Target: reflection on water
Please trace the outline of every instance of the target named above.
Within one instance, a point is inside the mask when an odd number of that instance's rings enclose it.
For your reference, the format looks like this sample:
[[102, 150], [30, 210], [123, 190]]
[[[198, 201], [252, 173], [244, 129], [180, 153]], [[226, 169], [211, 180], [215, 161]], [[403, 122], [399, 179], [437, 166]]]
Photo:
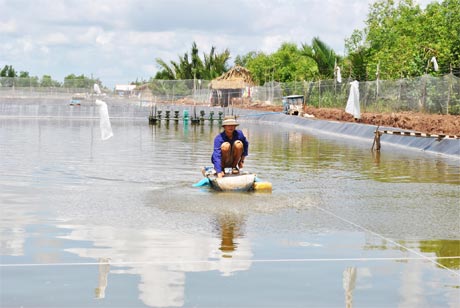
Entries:
[[422, 157], [419, 153], [410, 151], [405, 155], [398, 155], [390, 150], [383, 153], [368, 151], [364, 157], [363, 149], [350, 146], [344, 146], [345, 141], [339, 144], [335, 141], [328, 143], [301, 132], [285, 132], [282, 139], [273, 138], [267, 135], [262, 142], [256, 145], [258, 151], [264, 152], [269, 147], [269, 158], [276, 167], [283, 170], [299, 169], [308, 172], [319, 171], [329, 167], [343, 171], [357, 172], [361, 176], [377, 181], [394, 183], [398, 182], [407, 183], [441, 183], [460, 184], [460, 170], [457, 164], [453, 165], [441, 158], [433, 157]]
[[139, 291], [141, 300], [146, 304], [153, 307], [181, 307], [184, 303], [185, 284], [186, 272], [218, 271], [224, 276], [229, 276], [238, 271], [244, 271], [250, 268], [252, 255], [250, 243], [246, 238], [242, 237], [242, 219], [232, 214], [224, 214], [216, 217], [218, 238], [211, 234], [187, 234], [173, 230], [137, 229], [123, 229], [104, 226], [72, 225], [60, 225], [62, 229], [72, 230], [69, 235], [60, 237], [77, 242], [92, 240], [93, 248], [71, 248], [65, 250], [84, 258], [89, 258], [97, 260], [101, 263], [98, 267], [98, 286], [95, 291], [96, 298], [105, 298], [108, 281], [109, 268], [111, 274], [134, 274], [140, 276]]
[[[460, 268], [460, 258], [454, 258], [460, 256], [460, 240], [422, 240], [420, 241], [397, 241], [401, 246], [410, 247], [417, 247], [421, 252], [429, 254], [435, 254], [436, 258], [436, 262], [448, 269], [459, 270]], [[374, 237], [366, 240], [366, 243], [363, 247], [363, 249], [380, 251], [385, 250], [400, 250], [401, 248], [384, 240], [377, 241]]]
[[348, 308], [352, 308], [353, 306], [353, 292], [355, 288], [357, 273], [357, 269], [354, 267], [348, 267], [344, 270], [343, 275], [343, 287], [345, 291], [345, 307]]
[[229, 258], [233, 258], [233, 253], [237, 248], [239, 246], [243, 236], [243, 218], [239, 217], [232, 213], [225, 214], [225, 213], [218, 216], [217, 221], [217, 225], [219, 232], [221, 236], [221, 244], [219, 248], [222, 252], [222, 257]]
[[[4, 160], [0, 167], [0, 197], [2, 201], [0, 232], [0, 251], [3, 263], [100, 263], [92, 267], [80, 267], [81, 279], [73, 284], [71, 293], [66, 288], [74, 275], [64, 267], [55, 278], [55, 267], [41, 267], [38, 274], [29, 268], [2, 268], [2, 279], [9, 282], [1, 294], [1, 302], [7, 306], [27, 306], [26, 297], [43, 306], [69, 306], [70, 300], [81, 306], [114, 305], [162, 307], [213, 306], [264, 306], [290, 303], [294, 306], [371, 306], [386, 297], [389, 306], [422, 305], [446, 306], [456, 302], [459, 284], [453, 273], [423, 260], [386, 261], [284, 262], [279, 260], [300, 259], [410, 258], [412, 253], [383, 239], [387, 238], [430, 257], [436, 257], [439, 264], [458, 272], [460, 259], [443, 259], [460, 255], [459, 197], [460, 172], [458, 162], [425, 153], [389, 151], [377, 155], [370, 151], [370, 144], [322, 139], [289, 128], [241, 123], [241, 127], [251, 143], [246, 167], [274, 185], [273, 194], [226, 194], [190, 187], [201, 178], [199, 167], [209, 165], [213, 137], [221, 130], [217, 125], [186, 126], [174, 123], [149, 126], [142, 122], [112, 121], [114, 137], [104, 143], [99, 139], [97, 122], [87, 120], [65, 120], [0, 119], [0, 153]], [[317, 209], [324, 209], [383, 236], [376, 238]], [[43, 283], [29, 280], [34, 275], [47, 277]], [[245, 295], [243, 303], [234, 294]]]
[[95, 296], [97, 299], [101, 299], [105, 298], [105, 291], [107, 287], [108, 283], [108, 276], [110, 269], [110, 264], [109, 266], [110, 259], [108, 258], [100, 258], [99, 260], [100, 264], [98, 266], [98, 284], [96, 288], [95, 289]]
[[419, 242], [420, 247], [420, 251], [427, 253], [434, 253], [439, 258], [437, 262], [448, 268], [459, 270], [460, 268], [460, 259], [442, 259], [445, 257], [455, 257], [460, 256], [460, 240], [423, 240]]

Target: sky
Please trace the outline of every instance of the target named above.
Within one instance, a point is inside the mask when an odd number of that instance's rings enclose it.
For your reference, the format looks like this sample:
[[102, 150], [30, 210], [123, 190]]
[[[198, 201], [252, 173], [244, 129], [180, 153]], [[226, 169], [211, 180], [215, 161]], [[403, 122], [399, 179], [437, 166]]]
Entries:
[[[354, 29], [364, 29], [369, 6], [374, 0], [88, 0], [0, 0], [0, 68], [10, 64], [17, 72], [26, 71], [32, 76], [50, 75], [53, 79], [62, 82], [68, 74], [83, 75], [100, 79], [103, 85], [112, 88], [117, 84], [127, 84], [133, 81], [149, 80], [159, 69], [156, 60], [175, 61], [186, 52], [190, 54], [192, 43], [196, 41], [201, 57], [210, 52], [212, 45], [220, 53], [229, 48], [231, 56], [229, 64], [233, 64], [235, 57], [253, 51], [273, 53], [285, 42], [295, 43], [300, 47], [302, 43], [310, 44], [314, 37], [318, 37], [339, 54], [344, 55], [344, 40], [351, 36]], [[413, 0], [423, 8], [433, 0]]]

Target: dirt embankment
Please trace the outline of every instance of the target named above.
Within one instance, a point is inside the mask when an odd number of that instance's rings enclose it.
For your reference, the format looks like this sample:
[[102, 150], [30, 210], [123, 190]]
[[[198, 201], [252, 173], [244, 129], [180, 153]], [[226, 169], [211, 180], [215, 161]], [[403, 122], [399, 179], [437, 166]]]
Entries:
[[[446, 115], [430, 114], [410, 112], [384, 113], [362, 113], [360, 120], [355, 120], [352, 115], [347, 113], [343, 109], [329, 108], [317, 108], [306, 106], [305, 113], [312, 115], [318, 119], [359, 123], [384, 126], [397, 128], [401, 130], [409, 130], [432, 134], [436, 134], [455, 135], [460, 136], [460, 116], [456, 115]], [[282, 106], [264, 106], [260, 104], [254, 104], [249, 108], [253, 109], [282, 112]]]

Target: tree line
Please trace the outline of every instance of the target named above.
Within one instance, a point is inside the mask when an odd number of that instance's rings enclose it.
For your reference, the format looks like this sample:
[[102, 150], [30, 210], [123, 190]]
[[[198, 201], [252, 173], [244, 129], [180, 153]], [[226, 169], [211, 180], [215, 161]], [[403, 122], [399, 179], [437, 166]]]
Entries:
[[0, 86], [5, 86], [9, 87], [13, 86], [20, 87], [53, 87], [76, 88], [92, 88], [95, 83], [102, 85], [102, 82], [97, 78], [88, 77], [83, 74], [80, 75], [70, 74], [65, 77], [63, 83], [52, 79], [51, 75], [44, 75], [40, 78], [36, 76], [30, 76], [28, 71], [20, 71], [19, 73], [10, 65], [5, 65], [0, 71]]

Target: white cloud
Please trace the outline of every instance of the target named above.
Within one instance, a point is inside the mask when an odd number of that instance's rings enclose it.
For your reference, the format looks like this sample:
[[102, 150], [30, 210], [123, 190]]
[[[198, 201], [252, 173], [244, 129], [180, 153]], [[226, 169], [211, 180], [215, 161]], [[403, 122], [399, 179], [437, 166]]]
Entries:
[[104, 33], [97, 35], [95, 40], [97, 44], [104, 45], [110, 44], [112, 41], [114, 37], [114, 34], [112, 33]]
[[41, 53], [45, 54], [49, 54], [49, 48], [45, 46], [42, 46], [40, 49]]
[[10, 19], [6, 21], [0, 21], [0, 33], [13, 33], [17, 31], [17, 24], [15, 20], [11, 19]]
[[[35, 1], [21, 0], [0, 0], [0, 14], [9, 18], [0, 21], [0, 65], [13, 65], [17, 71], [23, 70], [38, 76], [48, 74], [59, 80], [72, 73], [89, 75], [93, 74], [105, 83], [126, 83], [137, 79], [148, 79], [156, 73], [156, 57], [166, 61], [177, 60], [178, 56], [190, 51], [192, 41], [196, 42], [201, 53], [206, 52], [213, 46], [220, 52], [228, 48], [233, 59], [250, 51], [274, 52], [284, 41], [299, 44], [310, 43], [313, 37], [318, 36], [338, 53], [343, 53], [344, 40], [357, 28], [363, 29], [371, 0], [218, 0], [214, 1], [202, 0], [187, 1], [177, 0], [119, 0], [115, 2], [111, 0], [39, 0]], [[423, 7], [431, 1], [419, 0]]]
[[130, 31], [125, 33], [124, 33], [123, 37], [126, 44], [138, 46], [161, 46], [167, 49], [175, 47], [173, 43], [176, 39], [176, 33], [172, 32], [136, 32]]
[[156, 70], [156, 66], [152, 64], [153, 65], [143, 65], [142, 68], [143, 72], [148, 75], [154, 75], [154, 74]]
[[21, 48], [24, 54], [33, 53], [35, 50], [35, 44], [29, 39], [24, 39], [19, 41]]
[[41, 41], [42, 44], [47, 46], [48, 45], [65, 45], [69, 43], [70, 42], [70, 38], [66, 34], [58, 32], [54, 33], [45, 34]]

